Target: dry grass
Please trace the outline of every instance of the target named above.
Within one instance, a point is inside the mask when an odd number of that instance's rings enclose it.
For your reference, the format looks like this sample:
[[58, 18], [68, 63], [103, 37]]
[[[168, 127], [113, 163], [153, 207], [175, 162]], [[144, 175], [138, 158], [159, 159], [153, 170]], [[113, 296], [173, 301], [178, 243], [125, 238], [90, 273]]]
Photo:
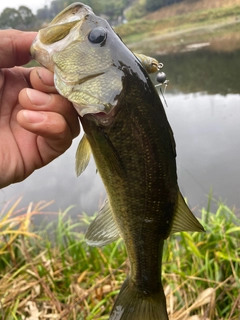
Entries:
[[[36, 214], [42, 214], [47, 207], [48, 203], [31, 204], [23, 210], [18, 210], [19, 200], [11, 206], [9, 202], [0, 215], [0, 318], [4, 320], [20, 319], [31, 320], [63, 319], [74, 320], [108, 319], [108, 315], [121, 285], [129, 269], [124, 246], [122, 240], [100, 249], [86, 247], [83, 234], [79, 232], [83, 224], [89, 223], [89, 218], [84, 215], [75, 224], [67, 216], [68, 210], [63, 213], [59, 213], [58, 220], [48, 226], [43, 230], [33, 230], [31, 221]], [[190, 233], [181, 233], [173, 237], [166, 242], [163, 269], [163, 278], [170, 320], [190, 320], [219, 319], [239, 320], [240, 314], [240, 282], [239, 278], [240, 246], [240, 222], [229, 208], [221, 204], [215, 214], [211, 214], [208, 210], [202, 210], [202, 222], [207, 230], [206, 234]]]
[[212, 9], [225, 8], [231, 8], [235, 6], [239, 6], [240, 3], [239, 0], [205, 0], [191, 1], [185, 0], [185, 1], [169, 6], [161, 8], [161, 9], [154, 12], [145, 17], [145, 18], [156, 20], [164, 19], [169, 17], [173, 17], [179, 15], [183, 15], [191, 13], [195, 13], [196, 11], [200, 11]]
[[160, 55], [178, 52], [187, 51], [189, 46], [193, 44], [199, 44], [204, 42], [209, 43], [210, 50], [222, 51], [231, 50], [236, 50], [240, 47], [238, 39], [240, 34], [239, 30], [240, 4], [239, 0], [234, 0], [228, 1], [222, 0], [208, 1], [210, 0], [188, 1], [187, 0], [180, 3], [165, 7], [155, 12], [140, 19], [131, 21], [126, 24], [118, 26], [116, 30], [120, 35], [131, 50], [149, 55]]

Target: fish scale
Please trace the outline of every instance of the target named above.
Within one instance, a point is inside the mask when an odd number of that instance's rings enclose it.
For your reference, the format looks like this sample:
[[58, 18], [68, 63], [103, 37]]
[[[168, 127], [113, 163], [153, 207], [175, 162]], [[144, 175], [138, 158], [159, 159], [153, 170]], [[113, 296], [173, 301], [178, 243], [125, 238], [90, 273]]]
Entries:
[[[122, 236], [125, 241], [131, 266], [131, 281], [143, 292], [145, 297], [150, 296], [152, 292], [162, 292], [160, 273], [163, 241], [169, 234], [171, 225], [166, 224], [166, 220], [171, 221], [176, 204], [178, 189], [176, 179], [165, 179], [164, 174], [164, 167], [175, 167], [174, 158], [168, 160], [166, 166], [166, 160], [161, 154], [172, 152], [172, 143], [166, 144], [165, 150], [159, 148], [155, 149], [161, 140], [168, 139], [169, 130], [162, 130], [159, 122], [166, 121], [165, 112], [156, 113], [156, 109], [161, 111], [161, 105], [154, 88], [149, 81], [148, 94], [144, 93], [145, 99], [152, 104], [139, 103], [140, 96], [133, 102], [127, 102], [126, 111], [123, 107], [117, 115], [113, 124], [109, 127], [101, 127], [101, 136], [103, 131], [105, 136], [111, 137], [111, 143], [117, 151], [123, 167], [124, 173], [121, 177], [108, 171], [109, 166], [103, 167], [103, 160], [108, 156], [104, 154], [104, 144], [100, 148], [96, 147], [101, 144], [94, 129], [90, 128], [92, 123], [87, 117], [82, 119], [83, 128], [87, 135], [100, 174], [106, 187], [114, 214]], [[137, 125], [145, 122], [146, 116], [148, 120], [148, 126]], [[139, 88], [138, 81], [135, 86], [137, 91], [145, 88]], [[173, 197], [171, 201], [166, 201], [169, 196]], [[124, 96], [124, 103], [128, 99]], [[158, 105], [153, 105], [155, 100]], [[96, 151], [100, 151], [101, 155]]]

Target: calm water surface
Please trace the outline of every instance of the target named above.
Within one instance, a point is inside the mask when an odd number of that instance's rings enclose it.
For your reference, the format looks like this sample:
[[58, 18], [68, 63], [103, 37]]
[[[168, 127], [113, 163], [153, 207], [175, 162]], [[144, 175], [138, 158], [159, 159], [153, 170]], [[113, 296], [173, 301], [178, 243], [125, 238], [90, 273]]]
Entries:
[[[226, 54], [212, 53], [205, 51], [198, 51], [170, 56], [158, 57], [164, 64], [164, 69], [170, 82], [165, 95], [167, 103], [166, 112], [175, 136], [177, 147], [177, 160], [179, 183], [181, 189], [191, 207], [196, 207], [196, 211], [207, 205], [207, 195], [212, 188], [214, 199], [223, 199], [227, 205], [240, 207], [240, 183], [239, 179], [240, 173], [240, 87], [239, 79], [240, 65], [240, 52]], [[46, 167], [37, 171], [24, 181], [0, 190], [0, 201], [2, 205], [8, 200], [23, 196], [22, 205], [26, 205], [31, 201], [37, 202], [43, 200], [48, 201], [54, 199], [55, 203], [48, 208], [52, 211], [64, 210], [71, 205], [76, 205], [70, 212], [74, 215], [79, 214], [83, 211], [91, 214], [97, 210], [105, 197], [105, 192], [99, 176], [96, 171], [93, 161], [81, 177], [77, 178], [74, 171], [75, 153], [79, 141], [77, 137], [71, 148], [62, 156]]]

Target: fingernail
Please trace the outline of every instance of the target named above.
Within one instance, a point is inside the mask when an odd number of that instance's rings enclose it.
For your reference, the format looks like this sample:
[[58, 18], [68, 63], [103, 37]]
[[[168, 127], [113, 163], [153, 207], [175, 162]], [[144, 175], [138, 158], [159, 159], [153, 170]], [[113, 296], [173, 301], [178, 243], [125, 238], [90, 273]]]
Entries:
[[53, 76], [49, 71], [41, 68], [40, 71], [38, 68], [37, 73], [37, 74], [40, 79], [43, 83], [45, 85], [49, 87], [54, 87], [54, 83]]
[[33, 123], [39, 123], [43, 121], [46, 117], [44, 113], [38, 112], [27, 110], [23, 110], [23, 114], [25, 118], [28, 121], [26, 122]]
[[27, 93], [28, 97], [33, 105], [38, 105], [36, 106], [44, 105], [48, 104], [51, 99], [51, 95], [49, 94], [44, 93], [36, 90], [27, 88]]

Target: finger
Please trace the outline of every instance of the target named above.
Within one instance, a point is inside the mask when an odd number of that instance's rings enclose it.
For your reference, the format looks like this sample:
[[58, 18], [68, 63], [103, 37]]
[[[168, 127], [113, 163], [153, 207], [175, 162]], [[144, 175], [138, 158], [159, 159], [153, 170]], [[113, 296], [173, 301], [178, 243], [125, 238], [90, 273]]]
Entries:
[[18, 95], [20, 91], [24, 88], [29, 87], [30, 83], [29, 84], [30, 72], [31, 71], [29, 68], [19, 67], [13, 67], [15, 68], [7, 69], [9, 68], [0, 69], [0, 111], [1, 109], [0, 117], [1, 119], [6, 115], [11, 118], [11, 114], [14, 108], [18, 103]]
[[39, 112], [46, 111], [61, 115], [67, 123], [72, 133], [72, 138], [76, 137], [79, 133], [80, 129], [79, 130], [79, 125], [78, 116], [76, 111], [72, 105], [68, 100], [57, 94], [49, 94], [38, 91], [34, 89], [28, 89], [24, 89], [20, 92], [19, 97], [19, 101], [23, 108], [26, 109]]
[[0, 67], [4, 68], [18, 66], [25, 64], [31, 60], [30, 51], [30, 47], [37, 33], [35, 32], [24, 32], [16, 30], [0, 30], [0, 40], [1, 38], [0, 47]]
[[31, 71], [30, 78], [31, 84], [33, 88], [38, 90], [41, 91], [51, 93], [56, 93], [57, 91], [54, 85], [54, 80], [53, 73], [50, 71], [42, 67], [36, 67]]
[[71, 145], [73, 139], [71, 130], [66, 121], [62, 115], [51, 112], [39, 112], [27, 110], [21, 110], [17, 116], [18, 123], [25, 129], [37, 135], [37, 141], [38, 150], [42, 160], [42, 164], [44, 165], [48, 163], [58, 156], [66, 151]]

